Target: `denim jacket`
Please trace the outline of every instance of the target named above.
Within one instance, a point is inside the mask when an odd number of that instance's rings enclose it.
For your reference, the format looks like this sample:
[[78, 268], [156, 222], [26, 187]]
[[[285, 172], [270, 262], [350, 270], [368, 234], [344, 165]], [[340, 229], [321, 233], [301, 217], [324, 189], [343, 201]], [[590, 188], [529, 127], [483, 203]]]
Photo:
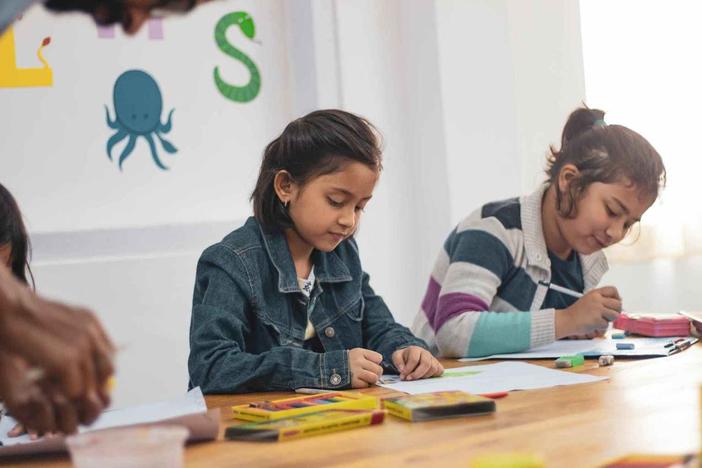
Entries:
[[[306, 298], [299, 288], [295, 268], [284, 234], [264, 232], [255, 218], [249, 218], [243, 226], [203, 252], [197, 267], [190, 332], [190, 353], [188, 363], [191, 386], [200, 386], [205, 393], [227, 393], [293, 389], [303, 387], [338, 389], [350, 387], [351, 379], [348, 362], [348, 350], [360, 346], [383, 354], [384, 369], [397, 372], [392, 365], [391, 356], [394, 351], [412, 345], [428, 348], [425, 343], [395, 321], [381, 297], [375, 294], [369, 283], [369, 276], [362, 271], [357, 244], [353, 238], [345, 240], [331, 253], [314, 251], [313, 260], [316, 282], [310, 298]], [[310, 340], [304, 341], [308, 312], [322, 349], [310, 350]]]

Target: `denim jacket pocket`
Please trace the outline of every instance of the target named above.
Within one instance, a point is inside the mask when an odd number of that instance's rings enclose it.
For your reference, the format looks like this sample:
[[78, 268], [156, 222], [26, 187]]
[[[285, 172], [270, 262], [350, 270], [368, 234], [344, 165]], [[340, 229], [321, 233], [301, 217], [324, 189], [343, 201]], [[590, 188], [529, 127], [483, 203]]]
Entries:
[[331, 289], [336, 311], [339, 315], [345, 314], [354, 320], [362, 320], [364, 302], [360, 283], [356, 281], [347, 282], [335, 285]]
[[363, 296], [359, 296], [359, 300], [346, 309], [345, 313], [348, 318], [355, 322], [360, 322], [363, 318], [365, 306], [365, 302]]
[[[364, 314], [365, 303], [360, 291], [354, 297], [350, 294], [343, 294], [339, 295], [339, 291], [333, 291], [325, 297], [322, 296], [318, 302], [318, 307], [317, 320], [314, 325], [317, 327], [325, 327], [335, 323], [340, 323], [339, 320], [345, 320], [351, 323], [358, 323], [362, 321]], [[324, 293], [329, 293], [331, 288]]]

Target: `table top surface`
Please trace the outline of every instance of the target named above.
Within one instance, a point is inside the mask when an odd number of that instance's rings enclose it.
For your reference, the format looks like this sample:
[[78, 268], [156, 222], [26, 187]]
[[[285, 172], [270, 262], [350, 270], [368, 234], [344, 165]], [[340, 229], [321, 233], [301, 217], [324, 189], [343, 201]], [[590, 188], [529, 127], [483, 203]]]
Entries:
[[[549, 466], [597, 466], [611, 459], [633, 453], [681, 454], [699, 451], [702, 438], [701, 421], [702, 345], [698, 344], [681, 353], [665, 358], [631, 360], [617, 359], [612, 367], [597, 367], [597, 361], [588, 360], [578, 371], [610, 378], [600, 382], [535, 390], [510, 392], [509, 396], [498, 400], [496, 414], [414, 423], [389, 417], [380, 425], [278, 443], [229, 441], [222, 440], [223, 431], [231, 421], [228, 409], [231, 405], [293, 396], [291, 392], [207, 396], [209, 408], [223, 407], [218, 441], [188, 445], [185, 456], [187, 467], [248, 466], [310, 466], [333, 465], [356, 466], [382, 465], [391, 466], [408, 465], [465, 466], [476, 455], [517, 452], [538, 456]], [[14, 466], [71, 467], [67, 454], [0, 459], [0, 464]], [[392, 390], [376, 387], [362, 391], [381, 397], [400, 395]], [[554, 360], [537, 360], [528, 362], [554, 368]], [[447, 368], [467, 365], [455, 360], [442, 360]], [[478, 365], [494, 361], [472, 363]]]

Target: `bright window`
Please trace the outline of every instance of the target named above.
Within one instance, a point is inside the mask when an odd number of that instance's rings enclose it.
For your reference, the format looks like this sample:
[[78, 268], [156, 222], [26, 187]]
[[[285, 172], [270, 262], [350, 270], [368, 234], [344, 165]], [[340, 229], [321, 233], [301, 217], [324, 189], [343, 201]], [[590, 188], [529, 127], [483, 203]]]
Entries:
[[635, 230], [636, 242], [625, 240], [622, 246], [612, 251], [615, 258], [637, 259], [667, 256], [679, 256], [702, 252], [701, 218], [702, 210], [699, 195], [702, 191], [702, 144], [702, 12], [702, 2], [684, 1], [617, 0], [613, 1], [583, 0], [580, 4], [587, 105], [607, 111], [606, 122], [624, 125], [640, 133], [654, 145], [661, 155], [667, 168], [668, 184], [659, 201], [644, 216], [640, 231]]

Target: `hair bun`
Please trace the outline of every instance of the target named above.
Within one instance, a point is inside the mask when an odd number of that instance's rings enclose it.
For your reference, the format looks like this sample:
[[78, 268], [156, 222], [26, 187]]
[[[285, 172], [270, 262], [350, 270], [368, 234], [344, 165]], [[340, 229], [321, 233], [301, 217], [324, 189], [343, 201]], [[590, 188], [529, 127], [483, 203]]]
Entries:
[[561, 149], [570, 141], [579, 135], [591, 129], [595, 126], [604, 125], [604, 120], [605, 112], [598, 109], [591, 109], [585, 106], [577, 109], [571, 113], [564, 127], [561, 140]]

